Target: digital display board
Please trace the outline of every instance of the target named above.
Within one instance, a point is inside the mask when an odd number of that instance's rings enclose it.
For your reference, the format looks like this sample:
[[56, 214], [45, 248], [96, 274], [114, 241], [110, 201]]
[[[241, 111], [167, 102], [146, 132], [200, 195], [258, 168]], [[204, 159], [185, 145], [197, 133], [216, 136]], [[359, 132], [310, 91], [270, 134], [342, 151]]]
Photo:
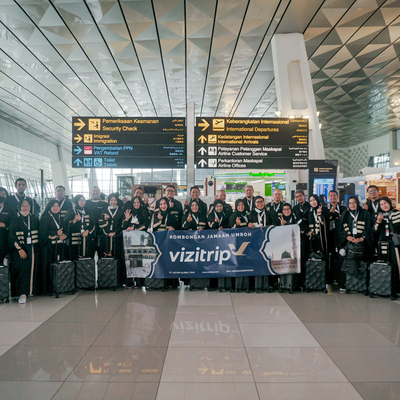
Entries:
[[308, 119], [302, 118], [214, 118], [196, 118], [195, 137], [195, 161], [197, 168], [210, 168], [239, 169], [262, 168], [289, 169], [308, 169], [308, 138], [309, 134]]
[[72, 124], [72, 164], [74, 168], [185, 168], [186, 160], [186, 133], [185, 118], [155, 117], [96, 117], [73, 117]]
[[324, 178], [326, 179], [320, 178], [314, 178], [313, 183], [313, 189], [312, 193], [318, 195], [325, 195], [328, 199], [328, 195], [331, 190], [335, 190], [335, 179], [333, 178]]
[[312, 190], [309, 194], [314, 194], [318, 195], [323, 194], [328, 198], [329, 191], [336, 190], [337, 172], [338, 160], [309, 160], [309, 184], [310, 190]]

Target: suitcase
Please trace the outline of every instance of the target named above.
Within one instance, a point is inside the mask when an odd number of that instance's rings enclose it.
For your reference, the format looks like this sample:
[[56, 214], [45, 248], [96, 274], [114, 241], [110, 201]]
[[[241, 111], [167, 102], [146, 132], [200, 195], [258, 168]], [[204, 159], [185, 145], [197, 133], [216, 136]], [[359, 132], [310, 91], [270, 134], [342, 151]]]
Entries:
[[306, 263], [306, 268], [305, 287], [306, 291], [325, 291], [325, 262], [321, 259], [315, 259], [311, 258]]
[[234, 278], [218, 278], [218, 288], [219, 292], [227, 291], [231, 292], [232, 290], [232, 279]]
[[105, 257], [98, 260], [98, 277], [97, 284], [98, 288], [111, 288], [115, 291], [118, 286], [118, 260], [113, 257]]
[[296, 281], [296, 277], [298, 277], [294, 274], [284, 274], [279, 276], [279, 293], [282, 293], [283, 290], [287, 290], [291, 295], [293, 293], [294, 287]]
[[145, 286], [147, 290], [160, 290], [164, 291], [166, 288], [166, 284], [165, 279], [149, 278], [145, 278]]
[[90, 258], [82, 258], [75, 261], [76, 271], [76, 289], [95, 289], [95, 283], [96, 285], [95, 276], [95, 263], [94, 259]]
[[189, 291], [191, 291], [194, 289], [200, 290], [205, 289], [210, 290], [210, 278], [191, 278], [189, 282]]
[[369, 267], [369, 284], [368, 289], [370, 297], [373, 297], [373, 295], [385, 296], [393, 298], [392, 293], [392, 272], [393, 266], [388, 262], [380, 261], [376, 261], [378, 262], [371, 263]]
[[269, 284], [269, 276], [267, 275], [263, 275], [265, 276], [255, 276], [255, 289], [256, 293], [263, 291], [271, 292], [271, 290]]
[[356, 276], [352, 276], [348, 274], [346, 274], [346, 281], [345, 285], [346, 289], [346, 293], [350, 293], [352, 291], [361, 292], [367, 295], [367, 291], [368, 287], [367, 282], [367, 270], [368, 272], [367, 264], [364, 262], [360, 261], [359, 264], [358, 272]]
[[0, 266], [0, 298], [4, 303], [8, 303], [10, 294], [9, 292], [10, 288], [9, 268], [6, 266]]
[[75, 267], [74, 262], [70, 261], [58, 261], [50, 264], [50, 277], [52, 285], [52, 292], [54, 293], [56, 298], [59, 298], [59, 294], [64, 293], [68, 293], [75, 294]]
[[235, 292], [239, 293], [240, 291], [244, 291], [247, 293], [249, 293], [250, 289], [250, 277], [246, 276], [242, 277], [236, 277], [235, 280]]

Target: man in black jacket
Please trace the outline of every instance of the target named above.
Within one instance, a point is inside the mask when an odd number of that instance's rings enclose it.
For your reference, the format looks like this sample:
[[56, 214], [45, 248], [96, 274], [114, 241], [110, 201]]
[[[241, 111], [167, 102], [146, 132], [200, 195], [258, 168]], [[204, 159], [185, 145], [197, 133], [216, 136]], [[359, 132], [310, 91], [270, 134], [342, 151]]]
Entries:
[[18, 210], [18, 206], [22, 201], [26, 199], [30, 206], [30, 213], [38, 217], [40, 213], [40, 207], [38, 203], [32, 198], [25, 195], [25, 191], [27, 187], [26, 180], [22, 178], [18, 178], [15, 182], [16, 193], [9, 196], [6, 202], [7, 207], [12, 215], [16, 217]]
[[186, 200], [185, 203], [184, 214], [185, 214], [190, 210], [190, 206], [192, 201], [195, 200], [198, 202], [199, 206], [199, 211], [205, 215], [207, 215], [207, 204], [202, 201], [199, 197], [200, 197], [200, 191], [199, 187], [195, 186], [193, 186], [190, 190], [190, 195], [191, 199], [190, 201]]
[[270, 203], [266, 205], [266, 207], [267, 211], [271, 213], [271, 221], [273, 225], [278, 226], [280, 225], [280, 218], [282, 217], [283, 213], [283, 206], [284, 202], [282, 200], [283, 196], [282, 195], [282, 191], [279, 189], [275, 189], [272, 198], [273, 196], [273, 201]]
[[[227, 218], [229, 219], [233, 212], [233, 210], [230, 204], [226, 203], [226, 192], [224, 189], [220, 189], [222, 190], [219, 190], [217, 195], [216, 200], [218, 199], [222, 201], [223, 203], [223, 210]], [[214, 207], [214, 204], [212, 203], [209, 208], [209, 209], [208, 213], [212, 212]]]
[[[165, 188], [164, 193], [165, 197], [169, 200], [170, 213], [176, 216], [178, 220], [178, 229], [181, 229], [182, 218], [183, 214], [183, 209], [182, 205], [179, 200], [174, 199], [175, 192], [175, 188], [173, 185], [169, 185]], [[159, 210], [159, 204], [160, 200], [157, 200], [154, 211], [152, 212], [157, 213]]]
[[253, 186], [251, 185], [247, 185], [245, 188], [245, 198], [243, 199], [244, 201], [245, 207], [247, 214], [249, 214], [255, 209], [254, 190]]
[[379, 202], [380, 200], [379, 195], [379, 191], [378, 187], [374, 185], [370, 185], [367, 189], [368, 198], [369, 198], [363, 206], [364, 209], [368, 210], [369, 213], [372, 219], [374, 222], [378, 214], [383, 212], [380, 207]]

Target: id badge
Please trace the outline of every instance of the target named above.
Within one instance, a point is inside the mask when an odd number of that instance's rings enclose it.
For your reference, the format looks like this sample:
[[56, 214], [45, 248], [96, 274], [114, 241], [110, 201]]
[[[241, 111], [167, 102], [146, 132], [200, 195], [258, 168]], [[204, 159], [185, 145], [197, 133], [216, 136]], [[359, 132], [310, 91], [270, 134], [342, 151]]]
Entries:
[[353, 229], [353, 235], [356, 235], [357, 233], [357, 229], [355, 226]]
[[254, 225], [253, 223], [254, 227], [258, 228], [262, 226], [260, 223], [254, 223]]
[[82, 234], [86, 231], [84, 229], [81, 229], [81, 234]]
[[31, 237], [27, 237], [26, 242], [28, 245], [32, 244], [32, 240]]
[[386, 236], [388, 237], [390, 234], [389, 229], [386, 229]]
[[335, 226], [335, 221], [330, 221], [330, 226], [329, 227], [330, 231], [335, 230], [336, 224]]

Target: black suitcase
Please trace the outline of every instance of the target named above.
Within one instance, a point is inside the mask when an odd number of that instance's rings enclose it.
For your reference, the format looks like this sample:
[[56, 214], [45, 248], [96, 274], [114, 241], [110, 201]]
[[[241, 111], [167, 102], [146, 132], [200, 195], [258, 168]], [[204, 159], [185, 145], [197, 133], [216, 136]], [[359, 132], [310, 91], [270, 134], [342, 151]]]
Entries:
[[306, 263], [306, 270], [305, 287], [306, 291], [325, 291], [325, 263], [322, 259], [318, 259], [310, 258]]
[[189, 282], [189, 291], [191, 291], [194, 289], [200, 290], [205, 289], [210, 290], [210, 278], [191, 278]]
[[229, 278], [218, 278], [218, 288], [219, 292], [227, 291], [231, 292], [233, 290], [232, 281], [233, 278]]
[[378, 262], [371, 263], [369, 267], [369, 284], [368, 289], [370, 297], [373, 297], [373, 295], [385, 296], [389, 297], [394, 298], [392, 291], [392, 273], [393, 266], [388, 262], [380, 261], [376, 261]]
[[377, 250], [378, 260], [384, 261], [388, 261], [389, 253], [389, 243], [386, 241], [379, 241], [378, 243]]
[[164, 291], [166, 288], [166, 284], [165, 279], [149, 278], [145, 278], [145, 286], [147, 290], [160, 290]]
[[235, 280], [235, 292], [246, 291], [244, 292], [249, 293], [250, 289], [250, 277], [246, 276], [242, 277], [236, 277]]
[[76, 289], [95, 289], [95, 283], [96, 285], [95, 276], [95, 263], [94, 259], [90, 258], [81, 258], [75, 261], [76, 271]]
[[352, 276], [346, 273], [346, 281], [345, 285], [346, 289], [346, 293], [350, 293], [352, 291], [361, 292], [367, 295], [367, 291], [368, 287], [367, 282], [368, 270], [366, 262], [360, 261], [358, 271], [356, 276]]
[[70, 261], [58, 261], [50, 264], [50, 277], [52, 284], [52, 290], [56, 298], [59, 298], [59, 294], [64, 293], [70, 292], [71, 294], [75, 293], [75, 267], [74, 262]]
[[267, 275], [263, 275], [265, 276], [255, 276], [255, 289], [256, 293], [258, 293], [264, 291], [270, 292], [271, 290], [270, 286], [269, 285], [269, 276]]
[[98, 278], [97, 282], [98, 288], [111, 288], [115, 291], [118, 286], [118, 260], [113, 257], [105, 257], [98, 260]]
[[8, 303], [10, 294], [9, 293], [10, 287], [9, 268], [6, 266], [0, 266], [0, 300], [4, 301], [4, 303]]
[[279, 291], [281, 294], [283, 290], [287, 290], [291, 295], [293, 293], [294, 287], [296, 280], [296, 274], [284, 274], [279, 276]]

